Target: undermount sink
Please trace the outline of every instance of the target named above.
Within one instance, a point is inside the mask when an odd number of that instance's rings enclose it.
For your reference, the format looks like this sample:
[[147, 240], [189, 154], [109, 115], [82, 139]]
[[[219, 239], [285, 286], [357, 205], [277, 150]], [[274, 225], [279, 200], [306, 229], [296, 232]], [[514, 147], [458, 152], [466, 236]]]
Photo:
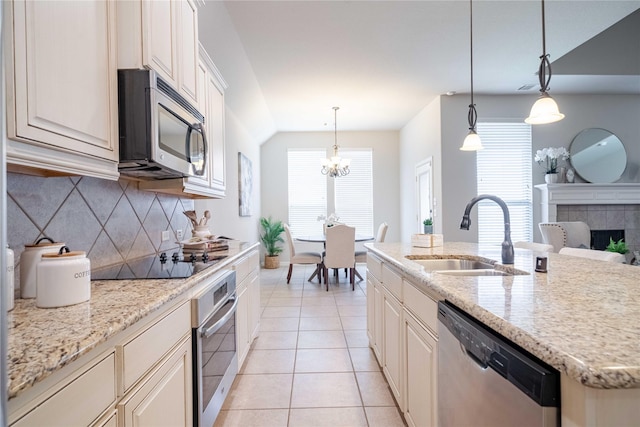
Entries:
[[413, 259], [411, 260], [423, 266], [425, 270], [430, 271], [453, 270], [476, 270], [483, 269], [481, 270], [489, 269], [493, 270], [494, 266], [490, 263], [475, 260], [461, 259]]
[[447, 275], [460, 276], [509, 276], [514, 275], [508, 271], [496, 270], [492, 263], [477, 260], [450, 258], [452, 259], [418, 259], [411, 257], [406, 258], [421, 265], [425, 271]]

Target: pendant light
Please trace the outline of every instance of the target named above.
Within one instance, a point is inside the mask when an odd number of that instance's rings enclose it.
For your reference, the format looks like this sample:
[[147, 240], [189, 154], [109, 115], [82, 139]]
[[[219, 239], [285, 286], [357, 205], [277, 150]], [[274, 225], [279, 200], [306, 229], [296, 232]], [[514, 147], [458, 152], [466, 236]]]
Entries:
[[462, 146], [459, 150], [466, 151], [476, 151], [484, 148], [476, 131], [477, 113], [474, 101], [473, 78], [473, 17], [472, 0], [470, 0], [470, 69], [471, 93], [468, 116], [469, 132], [465, 138]]
[[321, 163], [322, 167], [321, 171], [323, 175], [328, 175], [333, 178], [349, 175], [350, 171], [349, 167], [351, 159], [343, 159], [338, 155], [337, 132], [337, 111], [340, 107], [333, 107], [334, 113], [334, 124], [335, 140], [333, 148], [333, 156], [328, 159], [321, 159]]
[[546, 51], [545, 18], [545, 11], [544, 0], [542, 0], [542, 39], [543, 53], [540, 57], [541, 61], [538, 73], [540, 86], [541, 95], [531, 108], [530, 115], [524, 121], [529, 124], [544, 124], [556, 122], [563, 119], [565, 115], [559, 112], [558, 106], [553, 98], [548, 94], [549, 84], [552, 73], [548, 55]]

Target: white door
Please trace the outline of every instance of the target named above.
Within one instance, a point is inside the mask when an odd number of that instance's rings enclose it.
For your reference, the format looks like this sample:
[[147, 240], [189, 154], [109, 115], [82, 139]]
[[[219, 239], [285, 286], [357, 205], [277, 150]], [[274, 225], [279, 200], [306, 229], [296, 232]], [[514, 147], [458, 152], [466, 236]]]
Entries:
[[416, 214], [417, 230], [418, 233], [422, 233], [423, 229], [422, 223], [425, 219], [435, 217], [436, 213], [435, 210], [433, 194], [433, 158], [430, 157], [416, 165], [416, 206], [417, 210]]

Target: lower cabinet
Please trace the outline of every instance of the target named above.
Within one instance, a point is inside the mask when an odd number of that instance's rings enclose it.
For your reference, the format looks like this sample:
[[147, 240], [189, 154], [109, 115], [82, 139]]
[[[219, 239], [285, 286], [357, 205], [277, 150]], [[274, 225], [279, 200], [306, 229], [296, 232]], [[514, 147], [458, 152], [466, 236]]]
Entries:
[[[398, 271], [385, 263], [370, 274], [369, 265], [377, 265], [368, 262], [367, 279], [367, 330], [370, 346], [376, 356], [391, 390], [408, 425], [414, 427], [437, 426], [437, 307], [436, 298], [425, 294], [423, 289], [412, 283]], [[383, 271], [382, 280], [378, 279], [380, 270]], [[390, 281], [388, 289], [384, 276]], [[398, 299], [395, 295], [402, 295], [402, 300]]]
[[121, 426], [153, 427], [161, 425], [180, 426], [192, 426], [192, 380], [191, 357], [191, 339], [188, 335], [174, 352], [165, 357], [158, 367], [148, 374], [146, 378], [126, 395], [120, 402], [118, 406]]
[[437, 426], [437, 402], [436, 398], [437, 390], [437, 340], [405, 309], [403, 321], [403, 331], [404, 351], [406, 370], [405, 405], [404, 413], [407, 424], [414, 427], [431, 426]]
[[385, 288], [383, 288], [383, 320], [384, 328], [383, 351], [383, 371], [399, 406], [403, 410], [404, 402], [403, 398], [402, 357], [403, 352], [402, 343], [402, 308], [400, 302]]
[[234, 263], [232, 267], [236, 272], [236, 288], [238, 303], [236, 314], [236, 333], [238, 364], [239, 368], [241, 368], [248, 353], [252, 342], [257, 336], [259, 332], [260, 318], [261, 313], [260, 300], [259, 261], [259, 253], [257, 250], [251, 252]]

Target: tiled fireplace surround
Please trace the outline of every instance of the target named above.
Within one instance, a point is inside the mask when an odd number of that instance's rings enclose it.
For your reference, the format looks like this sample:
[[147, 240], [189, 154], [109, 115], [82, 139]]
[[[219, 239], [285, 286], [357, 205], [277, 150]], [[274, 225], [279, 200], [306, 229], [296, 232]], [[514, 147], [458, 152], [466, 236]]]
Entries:
[[625, 241], [630, 250], [640, 250], [640, 183], [591, 184], [587, 183], [578, 184], [548, 184], [536, 185], [541, 197], [541, 222], [568, 221], [582, 221], [588, 224], [592, 230], [625, 230]]
[[[191, 224], [182, 211], [195, 209], [193, 200], [175, 196], [139, 191], [135, 183], [126, 180], [110, 181], [87, 177], [62, 177], [44, 178], [12, 173], [7, 173], [7, 243], [15, 251], [16, 267], [16, 295], [19, 295], [19, 261], [25, 244], [31, 244], [41, 237], [47, 236], [58, 242], [65, 242], [70, 249], [85, 251], [91, 262], [92, 269], [110, 265], [156, 253], [176, 247], [175, 230], [182, 229], [186, 237], [191, 234]], [[161, 242], [161, 231], [170, 230], [170, 240]]]

